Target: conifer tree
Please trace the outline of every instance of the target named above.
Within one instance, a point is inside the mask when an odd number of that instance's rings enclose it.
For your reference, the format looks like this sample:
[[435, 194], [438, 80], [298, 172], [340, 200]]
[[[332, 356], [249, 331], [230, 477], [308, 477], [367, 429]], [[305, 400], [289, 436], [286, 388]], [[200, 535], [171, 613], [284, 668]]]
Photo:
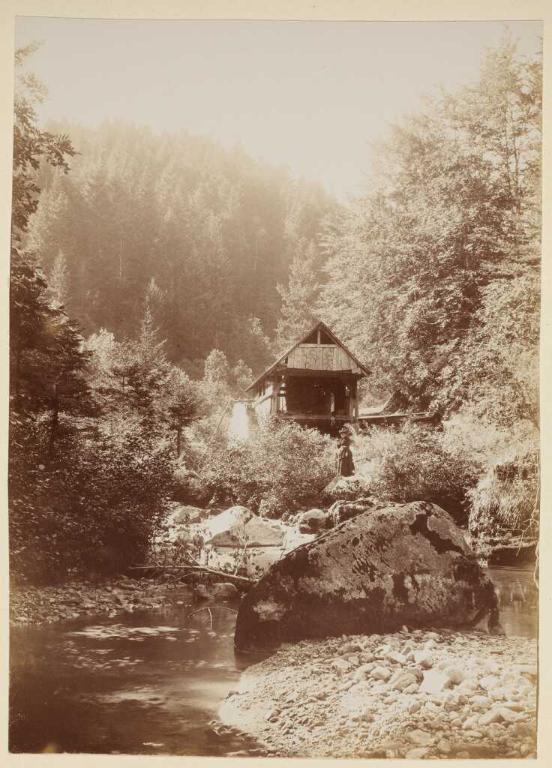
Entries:
[[136, 340], [128, 342], [129, 358], [127, 394], [135, 408], [140, 412], [145, 423], [152, 425], [159, 426], [162, 394], [168, 380], [170, 369], [164, 350], [165, 340], [161, 339], [159, 331], [154, 322], [149, 295], [146, 295], [144, 313], [140, 327], [140, 333]]
[[68, 298], [68, 271], [65, 257], [62, 251], [59, 251], [50, 271], [48, 278], [48, 288], [54, 302], [60, 306], [65, 306]]
[[287, 286], [277, 286], [282, 300], [281, 313], [277, 328], [277, 343], [280, 350], [287, 348], [307, 331], [313, 323], [316, 304], [320, 290], [320, 286], [315, 269], [315, 246], [313, 242], [307, 242], [303, 240], [298, 243], [297, 249], [290, 266], [288, 282]]
[[35, 76], [23, 70], [28, 57], [37, 50], [38, 44], [34, 43], [24, 48], [18, 49], [15, 54], [16, 74], [16, 82], [14, 108], [14, 133], [12, 199], [12, 247], [20, 248], [31, 215], [37, 210], [40, 189], [38, 185], [36, 173], [42, 161], [55, 168], [68, 171], [68, 159], [76, 153], [67, 135], [55, 135], [38, 127], [35, 105], [43, 100], [46, 94], [46, 88]]
[[82, 339], [75, 325], [58, 305], [53, 304], [47, 282], [39, 264], [37, 256], [23, 249], [23, 241], [31, 214], [36, 210], [39, 191], [36, 174], [41, 161], [55, 168], [68, 170], [68, 158], [75, 154], [68, 137], [55, 135], [38, 128], [34, 105], [44, 97], [44, 89], [34, 77], [21, 71], [27, 57], [37, 48], [30, 46], [16, 52], [17, 83], [15, 96], [11, 271], [10, 316], [10, 387], [13, 418], [23, 418], [33, 416], [44, 410], [51, 411], [51, 421], [48, 454], [52, 455], [58, 428], [60, 411], [77, 412], [87, 408], [85, 372], [87, 357], [82, 348]]
[[180, 369], [173, 367], [167, 379], [164, 406], [169, 427], [175, 434], [175, 446], [177, 459], [181, 456], [183, 449], [183, 430], [199, 415], [200, 407], [200, 397], [197, 385]]

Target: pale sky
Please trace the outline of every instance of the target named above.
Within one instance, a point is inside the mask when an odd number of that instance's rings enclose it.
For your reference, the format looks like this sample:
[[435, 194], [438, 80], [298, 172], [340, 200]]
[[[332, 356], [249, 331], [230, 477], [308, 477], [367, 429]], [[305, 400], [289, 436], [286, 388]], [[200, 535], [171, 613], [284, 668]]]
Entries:
[[161, 131], [184, 131], [210, 137], [228, 148], [239, 144], [252, 156], [270, 164], [288, 167], [293, 175], [322, 183], [329, 192], [344, 200], [361, 193], [369, 182], [371, 142], [385, 135], [386, 126], [420, 106], [420, 97], [441, 85], [449, 89], [475, 78], [484, 49], [497, 43], [508, 26], [523, 53], [530, 54], [540, 49], [541, 23], [535, 22], [244, 22], [140, 21], [18, 18], [16, 30], [17, 47], [38, 39], [44, 44], [28, 63], [50, 92], [39, 113], [41, 120], [64, 119], [92, 126], [107, 120], [125, 120]]

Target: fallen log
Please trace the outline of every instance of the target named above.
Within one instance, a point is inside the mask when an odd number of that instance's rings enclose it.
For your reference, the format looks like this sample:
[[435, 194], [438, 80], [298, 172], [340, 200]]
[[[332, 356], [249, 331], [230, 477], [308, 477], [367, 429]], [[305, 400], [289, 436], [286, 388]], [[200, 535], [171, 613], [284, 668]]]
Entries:
[[257, 580], [246, 577], [217, 570], [205, 566], [195, 565], [184, 565], [180, 566], [172, 565], [165, 565], [153, 563], [149, 565], [130, 566], [128, 570], [177, 570], [201, 572], [221, 577], [226, 581], [235, 582], [243, 585], [252, 586], [256, 584]]

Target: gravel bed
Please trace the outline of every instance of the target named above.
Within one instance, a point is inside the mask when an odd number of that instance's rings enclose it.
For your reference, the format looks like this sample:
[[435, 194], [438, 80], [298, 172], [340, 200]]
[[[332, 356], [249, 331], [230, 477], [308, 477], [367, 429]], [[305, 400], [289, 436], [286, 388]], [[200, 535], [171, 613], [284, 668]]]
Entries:
[[183, 605], [191, 603], [192, 588], [178, 582], [151, 578], [132, 579], [123, 576], [113, 580], [98, 583], [80, 582], [70, 582], [61, 586], [31, 587], [12, 589], [10, 593], [10, 622], [15, 626], [45, 623], [74, 619], [89, 615], [106, 615], [111, 617], [123, 612], [142, 610], [160, 609], [172, 605]]
[[536, 752], [536, 641], [524, 638], [493, 636], [480, 632], [425, 631], [416, 630], [384, 635], [354, 636], [302, 642], [282, 648], [273, 656], [246, 669], [238, 689], [226, 698], [219, 712], [221, 722], [255, 736], [273, 754], [298, 757], [476, 758], [505, 758], [534, 757]]

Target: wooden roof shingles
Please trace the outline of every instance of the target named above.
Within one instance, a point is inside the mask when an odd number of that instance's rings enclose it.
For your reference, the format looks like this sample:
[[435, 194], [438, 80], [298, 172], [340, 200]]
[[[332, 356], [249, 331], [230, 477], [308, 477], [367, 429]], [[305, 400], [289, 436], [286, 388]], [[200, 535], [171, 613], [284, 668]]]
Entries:
[[338, 347], [339, 345], [355, 363], [366, 376], [370, 374], [369, 369], [361, 363], [358, 359], [335, 334], [323, 321], [318, 320], [313, 327], [298, 340], [287, 349], [247, 387], [246, 391], [251, 391], [256, 387], [279, 366], [282, 362], [295, 348], [304, 343], [309, 336], [315, 331], [319, 329], [323, 329]]

